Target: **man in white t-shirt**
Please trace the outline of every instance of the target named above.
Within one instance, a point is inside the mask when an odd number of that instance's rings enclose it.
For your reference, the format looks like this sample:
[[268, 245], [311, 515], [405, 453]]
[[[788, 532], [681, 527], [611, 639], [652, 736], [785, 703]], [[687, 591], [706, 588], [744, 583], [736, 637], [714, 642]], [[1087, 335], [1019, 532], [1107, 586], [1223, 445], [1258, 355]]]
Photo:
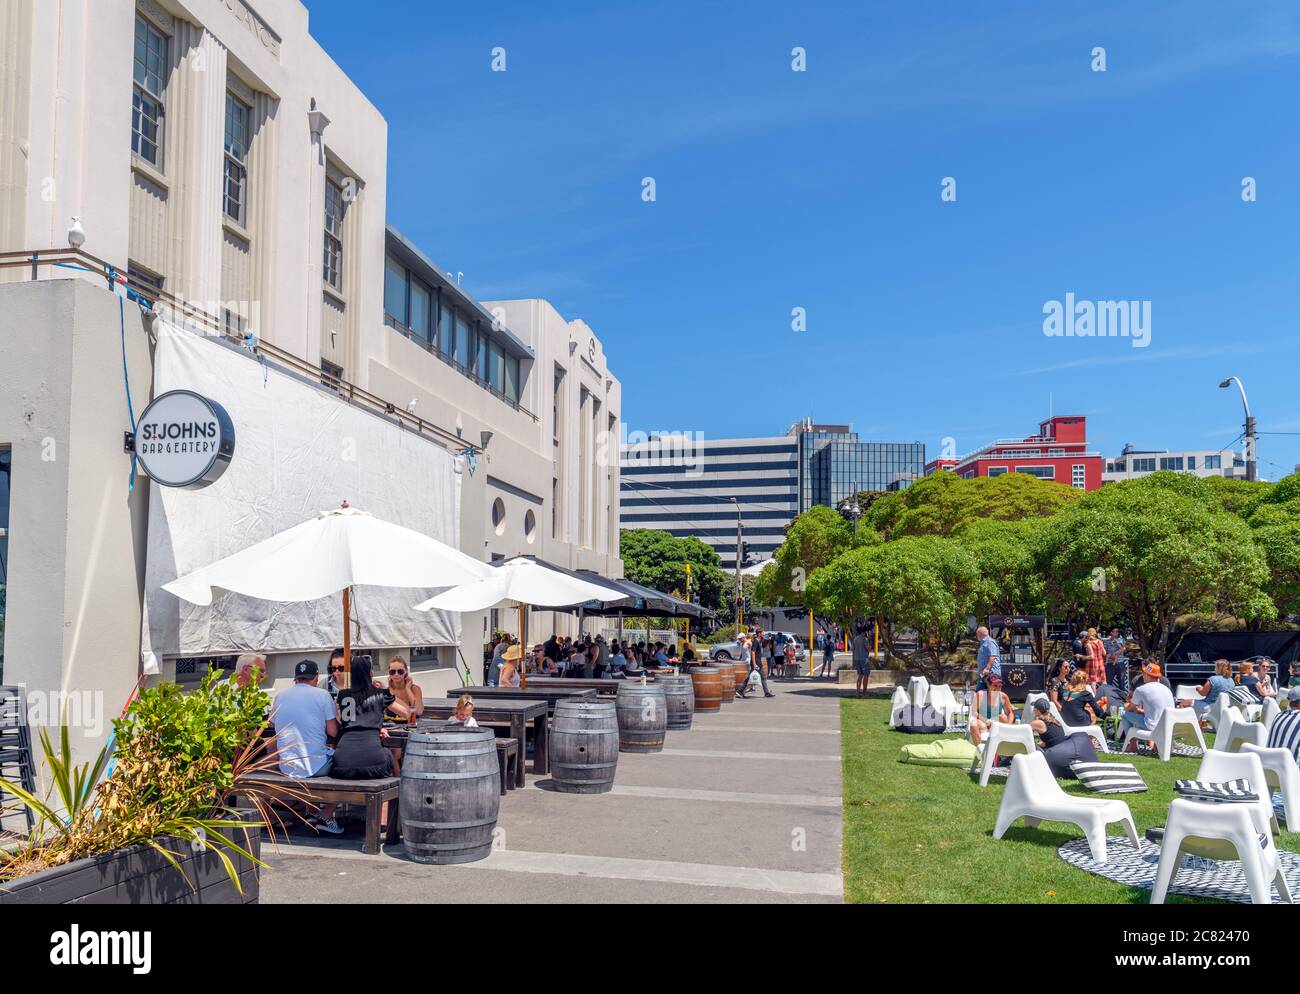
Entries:
[[[318, 666], [313, 660], [302, 660], [295, 666], [294, 685], [276, 695], [272, 717], [275, 729], [280, 771], [287, 776], [304, 779], [328, 775], [333, 760], [326, 740], [337, 739], [339, 732], [336, 707], [329, 693], [316, 685], [319, 679]], [[331, 834], [343, 833], [334, 818], [337, 805], [331, 802], [322, 807], [318, 828]]]
[[[1143, 683], [1133, 690], [1125, 707], [1121, 729], [1121, 734], [1134, 727], [1148, 731], [1154, 729], [1164, 709], [1176, 707], [1172, 692], [1161, 681], [1161, 667], [1153, 661], [1149, 661], [1142, 668]], [[1135, 751], [1137, 743], [1132, 743]]]

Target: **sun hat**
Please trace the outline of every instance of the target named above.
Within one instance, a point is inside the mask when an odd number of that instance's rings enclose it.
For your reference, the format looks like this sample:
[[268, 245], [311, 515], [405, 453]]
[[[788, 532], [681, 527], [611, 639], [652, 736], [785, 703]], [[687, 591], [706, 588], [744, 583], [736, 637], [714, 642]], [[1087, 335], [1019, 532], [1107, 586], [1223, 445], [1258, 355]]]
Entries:
[[503, 652], [502, 658], [507, 661], [519, 661], [522, 657], [522, 650], [518, 644], [513, 644]]

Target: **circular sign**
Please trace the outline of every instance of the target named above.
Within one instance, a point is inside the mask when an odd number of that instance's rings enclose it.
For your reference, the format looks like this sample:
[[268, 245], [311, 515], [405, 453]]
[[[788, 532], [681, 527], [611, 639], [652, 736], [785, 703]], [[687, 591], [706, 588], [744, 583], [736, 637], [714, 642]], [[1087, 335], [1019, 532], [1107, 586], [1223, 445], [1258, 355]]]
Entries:
[[158, 396], [150, 403], [137, 422], [134, 452], [148, 478], [164, 486], [199, 490], [213, 483], [223, 474], [231, 459], [235, 446], [234, 427], [226, 411], [220, 404], [189, 390], [173, 390]]

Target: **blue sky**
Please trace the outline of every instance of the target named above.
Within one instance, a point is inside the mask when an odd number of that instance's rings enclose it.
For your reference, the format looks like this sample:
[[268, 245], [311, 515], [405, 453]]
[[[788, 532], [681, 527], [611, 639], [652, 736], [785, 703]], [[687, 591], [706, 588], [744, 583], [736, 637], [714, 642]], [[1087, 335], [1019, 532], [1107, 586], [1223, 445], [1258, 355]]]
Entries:
[[[1220, 448], [1240, 432], [1240, 398], [1216, 386], [1230, 372], [1244, 379], [1261, 432], [1296, 432], [1260, 438], [1261, 475], [1275, 479], [1300, 462], [1296, 324], [1300, 290], [1300, 4], [1292, 2], [897, 3], [566, 3], [559, 13], [524, 3], [450, 5], [372, 0], [361, 17], [353, 0], [308, 0], [314, 34], [389, 120], [389, 219], [482, 299], [541, 296], [595, 328], [624, 387], [623, 417], [631, 429], [701, 431], [708, 437], [780, 434], [798, 417], [850, 423], [867, 439], [922, 439], [931, 458], [948, 435], [962, 452], [995, 438], [1031, 433], [1048, 410], [1088, 415], [1092, 447], [1113, 455], [1126, 441], [1152, 448]], [[1151, 301], [1151, 345], [1140, 350], [1123, 338], [1049, 338], [1043, 334], [1043, 305], [1072, 291], [1078, 299]], [[490, 71], [493, 47], [506, 49], [507, 72]], [[807, 72], [790, 70], [794, 46], [807, 50]], [[956, 179], [957, 202], [940, 200], [943, 177]], [[655, 177], [657, 201], [642, 202], [642, 177]], [[807, 310], [807, 331], [791, 331], [793, 307]], [[1242, 202], [1242, 179], [1255, 178], [1258, 201]], [[1106, 72], [1090, 69], [1095, 46], [1106, 48]]]

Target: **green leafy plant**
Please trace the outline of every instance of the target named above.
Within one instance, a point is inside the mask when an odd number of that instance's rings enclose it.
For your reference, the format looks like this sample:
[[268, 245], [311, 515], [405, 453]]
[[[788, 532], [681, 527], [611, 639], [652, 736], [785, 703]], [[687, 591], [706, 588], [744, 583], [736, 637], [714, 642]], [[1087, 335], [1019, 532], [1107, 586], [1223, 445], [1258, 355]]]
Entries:
[[[74, 764], [67, 725], [62, 726], [57, 748], [43, 729], [40, 744], [51, 787], [45, 800], [2, 778], [0, 785], [36, 814], [36, 824], [27, 842], [0, 856], [0, 881], [12, 880], [44, 869], [134, 845], [148, 845], [184, 874], [173, 848], [175, 839], [212, 853], [220, 860], [233, 884], [243, 893], [233, 856], [242, 856], [260, 868], [263, 864], [249, 852], [249, 831], [271, 826], [274, 803], [303, 800], [300, 790], [252, 780], [252, 775], [276, 765], [276, 755], [263, 747], [262, 735], [270, 698], [254, 684], [246, 687], [220, 680], [214, 670], [190, 694], [169, 683], [144, 690], [114, 724], [114, 738], [90, 763]], [[235, 791], [249, 799], [261, 820], [248, 821], [228, 804]]]

